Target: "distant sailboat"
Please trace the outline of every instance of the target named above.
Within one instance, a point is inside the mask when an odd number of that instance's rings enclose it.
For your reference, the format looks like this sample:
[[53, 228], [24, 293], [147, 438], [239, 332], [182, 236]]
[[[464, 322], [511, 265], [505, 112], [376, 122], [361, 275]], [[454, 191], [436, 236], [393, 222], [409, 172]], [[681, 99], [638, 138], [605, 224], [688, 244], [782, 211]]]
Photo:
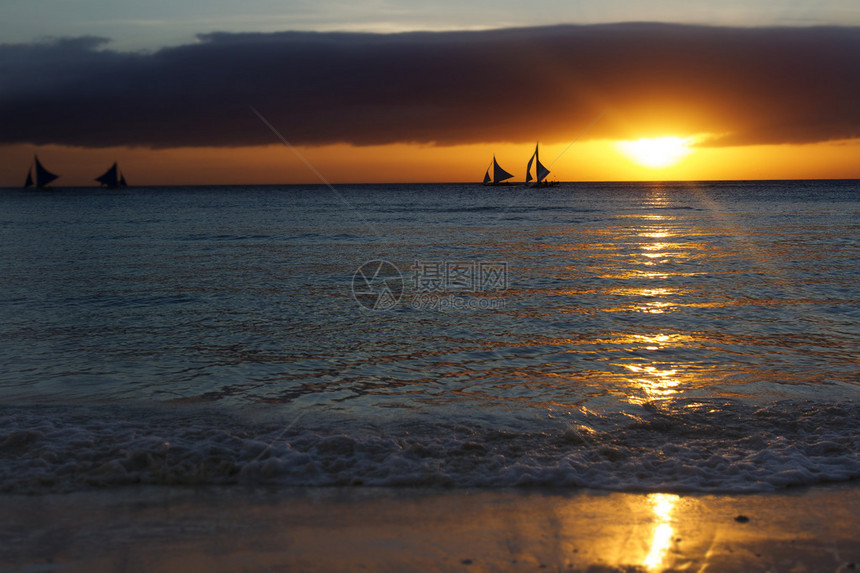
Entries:
[[116, 161], [104, 174], [94, 179], [99, 182], [102, 187], [113, 188], [127, 187], [127, 184], [122, 173], [120, 173]]
[[59, 176], [49, 171], [42, 166], [36, 155], [34, 155], [34, 164], [28, 170], [24, 188], [35, 187], [42, 189], [48, 189], [49, 184], [58, 178]]
[[[540, 163], [539, 158], [539, 144], [536, 143], [535, 151], [527, 165], [525, 183], [532, 187], [542, 187], [558, 185], [558, 182], [549, 182], [545, 180], [550, 173], [549, 169]], [[533, 164], [535, 164], [535, 175], [533, 178], [531, 173]]]
[[[513, 175], [504, 170], [497, 162], [495, 156], [494, 156], [491, 164], [486, 171], [482, 184], [490, 186], [499, 185], [509, 185], [511, 184], [505, 180], [512, 178]], [[491, 168], [493, 172], [492, 179], [490, 176], [490, 172]]]

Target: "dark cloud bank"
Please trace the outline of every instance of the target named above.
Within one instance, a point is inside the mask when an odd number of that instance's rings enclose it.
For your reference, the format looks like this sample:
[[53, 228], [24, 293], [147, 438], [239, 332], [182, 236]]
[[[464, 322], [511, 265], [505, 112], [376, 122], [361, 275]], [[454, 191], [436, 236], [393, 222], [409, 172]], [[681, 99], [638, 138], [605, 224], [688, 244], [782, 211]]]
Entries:
[[499, 141], [570, 140], [605, 109], [606, 116], [589, 132], [589, 137], [624, 137], [672, 133], [721, 133], [717, 144], [812, 142], [860, 136], [860, 28], [730, 28], [651, 24], [618, 24], [458, 32], [385, 35], [335, 33], [207, 34], [196, 44], [163, 49], [152, 54], [115, 52], [104, 48], [106, 39], [81, 38], [38, 44], [0, 46], [0, 142], [93, 146], [136, 145], [158, 147], [274, 144], [274, 136], [249, 109], [253, 105], [294, 144], [424, 142], [446, 144]]

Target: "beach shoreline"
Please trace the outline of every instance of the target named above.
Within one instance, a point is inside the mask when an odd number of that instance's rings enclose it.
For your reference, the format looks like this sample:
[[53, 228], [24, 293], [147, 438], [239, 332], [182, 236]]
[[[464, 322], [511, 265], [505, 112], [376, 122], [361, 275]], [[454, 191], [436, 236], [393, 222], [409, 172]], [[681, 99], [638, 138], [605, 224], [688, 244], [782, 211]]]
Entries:
[[7, 518], [0, 533], [0, 571], [640, 571], [688, 570], [727, 571], [850, 571], [860, 567], [860, 549], [856, 542], [860, 521], [860, 484], [854, 482], [753, 494], [697, 494], [637, 493], [542, 488], [510, 489], [331, 488], [155, 487], [112, 488], [61, 494], [0, 496], [0, 507]]

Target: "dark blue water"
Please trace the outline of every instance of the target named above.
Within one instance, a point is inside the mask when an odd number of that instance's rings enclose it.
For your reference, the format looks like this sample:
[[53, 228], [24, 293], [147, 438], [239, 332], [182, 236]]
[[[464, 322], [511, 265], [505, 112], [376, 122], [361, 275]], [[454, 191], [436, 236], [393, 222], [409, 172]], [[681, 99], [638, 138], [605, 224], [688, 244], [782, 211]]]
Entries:
[[232, 483], [436, 485], [452, 486], [542, 484], [622, 489], [747, 491], [860, 477], [860, 185], [856, 182], [656, 183], [652, 184], [570, 184], [551, 189], [489, 189], [472, 185], [144, 188], [124, 190], [0, 191], [0, 489], [19, 491], [140, 483]]

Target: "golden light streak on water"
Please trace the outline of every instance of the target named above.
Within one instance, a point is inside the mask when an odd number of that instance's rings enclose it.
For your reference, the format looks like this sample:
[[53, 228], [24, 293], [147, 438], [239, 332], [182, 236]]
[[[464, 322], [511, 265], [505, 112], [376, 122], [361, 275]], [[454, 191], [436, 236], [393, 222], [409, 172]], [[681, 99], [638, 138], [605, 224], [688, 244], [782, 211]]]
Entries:
[[652, 505], [652, 509], [656, 522], [649, 552], [643, 562], [643, 566], [651, 571], [659, 570], [664, 562], [667, 551], [671, 545], [674, 532], [671, 517], [675, 505], [680, 499], [678, 495], [657, 493], [649, 495], [648, 500]]
[[637, 387], [644, 393], [644, 397], [632, 396], [628, 399], [632, 403], [643, 403], [658, 399], [664, 399], [678, 393], [677, 387], [682, 383], [677, 377], [679, 371], [674, 368], [664, 369], [651, 365], [643, 366], [632, 364], [625, 364], [624, 368], [638, 375], [630, 380], [632, 387]]

